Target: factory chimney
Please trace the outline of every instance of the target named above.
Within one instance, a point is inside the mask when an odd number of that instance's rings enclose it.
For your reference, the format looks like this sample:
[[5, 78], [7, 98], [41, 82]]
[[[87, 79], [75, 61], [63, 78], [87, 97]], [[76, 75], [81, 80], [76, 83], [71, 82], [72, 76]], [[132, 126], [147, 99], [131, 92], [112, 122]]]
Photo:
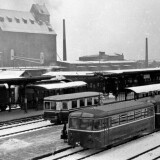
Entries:
[[63, 18], [63, 61], [66, 61], [67, 59], [66, 46], [66, 39], [65, 26], [65, 20]]
[[146, 48], [145, 61], [145, 68], [148, 68], [148, 38], [146, 38]]

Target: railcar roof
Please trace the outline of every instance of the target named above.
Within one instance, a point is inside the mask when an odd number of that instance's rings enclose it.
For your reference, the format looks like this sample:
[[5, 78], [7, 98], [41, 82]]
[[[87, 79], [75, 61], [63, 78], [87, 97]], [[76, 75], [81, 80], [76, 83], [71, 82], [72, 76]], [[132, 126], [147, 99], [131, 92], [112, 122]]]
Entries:
[[[77, 111], [77, 112], [81, 112], [81, 116], [88, 118], [85, 116], [83, 116], [83, 113], [88, 113], [93, 114], [93, 116], [94, 118], [98, 118], [107, 116], [120, 113], [129, 111], [142, 108], [148, 107], [152, 105], [152, 103], [147, 102], [131, 101], [126, 101], [124, 102], [116, 103], [104, 105], [103, 106], [99, 106], [91, 108], [88, 108]], [[71, 116], [73, 115], [74, 117], [74, 111], [73, 114], [71, 112]]]
[[98, 92], [78, 92], [80, 93], [76, 93], [68, 94], [58, 95], [46, 97], [43, 99], [46, 101], [65, 101], [70, 100], [73, 99], [71, 100], [76, 99], [85, 98], [90, 97], [94, 97], [99, 96], [100, 93]]

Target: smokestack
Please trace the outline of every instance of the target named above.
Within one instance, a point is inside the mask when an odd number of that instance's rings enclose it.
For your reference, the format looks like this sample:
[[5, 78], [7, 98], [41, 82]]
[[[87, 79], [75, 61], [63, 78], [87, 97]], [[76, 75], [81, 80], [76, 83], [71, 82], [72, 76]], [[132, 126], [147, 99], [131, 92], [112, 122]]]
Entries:
[[146, 49], [145, 62], [145, 68], [148, 68], [148, 38], [146, 38]]
[[63, 18], [63, 61], [66, 61], [67, 59], [66, 46], [66, 39], [65, 26], [65, 20]]

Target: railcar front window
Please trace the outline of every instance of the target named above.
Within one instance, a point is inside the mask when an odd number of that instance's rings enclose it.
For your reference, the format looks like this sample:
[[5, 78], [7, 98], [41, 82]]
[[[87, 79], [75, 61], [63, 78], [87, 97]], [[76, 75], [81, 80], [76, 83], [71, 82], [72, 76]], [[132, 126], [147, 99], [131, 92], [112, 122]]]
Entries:
[[70, 118], [69, 123], [69, 128], [75, 129], [79, 129], [79, 119], [75, 118]]
[[50, 109], [50, 102], [45, 102], [45, 109]]
[[93, 129], [94, 130], [99, 130], [104, 128], [104, 120], [94, 120]]
[[80, 129], [85, 130], [92, 130], [92, 120], [86, 119], [81, 119], [80, 122]]

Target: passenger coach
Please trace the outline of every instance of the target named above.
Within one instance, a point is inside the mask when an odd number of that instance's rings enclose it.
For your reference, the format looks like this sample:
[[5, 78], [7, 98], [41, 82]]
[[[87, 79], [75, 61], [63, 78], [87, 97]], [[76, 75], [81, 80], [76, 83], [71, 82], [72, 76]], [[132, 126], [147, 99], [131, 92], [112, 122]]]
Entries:
[[154, 104], [149, 102], [127, 101], [129, 102], [124, 102], [90, 108], [85, 109], [74, 112], [69, 115], [68, 140], [69, 145], [75, 146], [79, 145], [85, 148], [99, 148], [103, 147], [110, 146], [121, 143], [127, 140], [132, 138], [150, 133], [155, 130], [155, 115]]
[[69, 113], [70, 113], [77, 110], [88, 107], [97, 106], [102, 103], [102, 93], [96, 92], [78, 92], [80, 93], [76, 93], [68, 94], [58, 95], [46, 97], [44, 99], [44, 119], [46, 120], [50, 120], [51, 123], [56, 123], [60, 124], [61, 123], [65, 123], [68, 121], [68, 117]]

